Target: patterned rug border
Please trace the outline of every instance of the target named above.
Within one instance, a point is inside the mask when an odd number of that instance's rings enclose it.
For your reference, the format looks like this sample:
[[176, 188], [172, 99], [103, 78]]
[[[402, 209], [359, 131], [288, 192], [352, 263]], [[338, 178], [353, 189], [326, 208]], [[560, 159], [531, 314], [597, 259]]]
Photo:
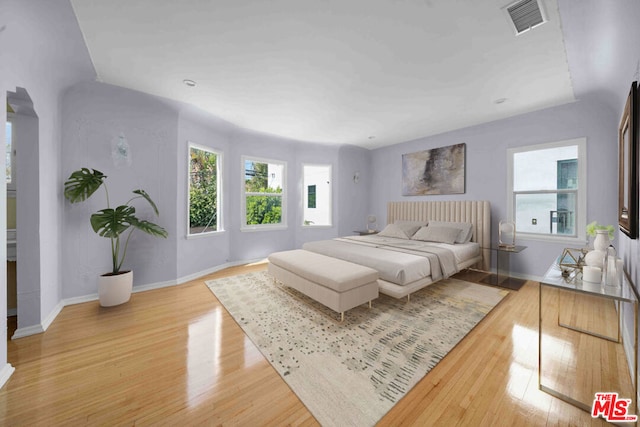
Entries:
[[[280, 283], [275, 283], [265, 270], [205, 281], [206, 285], [246, 335], [321, 425], [374, 425], [423, 378], [503, 301], [508, 294], [508, 290], [452, 278], [436, 283], [413, 294], [410, 303], [381, 294], [370, 309], [364, 304], [346, 312], [344, 322], [340, 323], [338, 314], [300, 293]], [[429, 310], [429, 306], [445, 304], [449, 308], [468, 310], [477, 304], [481, 313], [471, 313], [479, 318], [470, 320], [470, 324], [440, 351], [418, 344], [412, 327], [421, 333], [437, 319], [431, 319], [422, 327], [414, 320], [425, 309]], [[296, 310], [286, 312], [298, 321], [310, 322], [311, 327], [304, 329], [305, 335], [296, 337], [290, 322], [268, 319], [272, 314], [271, 308], [282, 310], [287, 303]], [[353, 357], [356, 352], [345, 359], [340, 347], [356, 344], [358, 334], [368, 334], [373, 348], [359, 348], [361, 357]], [[353, 377], [348, 382], [352, 387], [349, 393], [342, 393], [337, 397], [329, 396], [339, 385], [332, 377], [336, 370]], [[263, 292], [272, 294], [276, 300], [273, 307], [252, 307], [260, 281], [264, 285]], [[233, 290], [247, 291], [249, 299], [235, 305], [229, 298], [240, 299], [234, 291], [232, 296], [224, 293], [224, 288], [245, 280], [250, 280], [249, 286]], [[321, 348], [308, 338], [321, 329], [325, 343], [332, 332], [338, 335], [331, 342], [330, 348]], [[497, 301], [485, 302], [457, 294], [455, 289], [450, 296], [446, 293], [459, 286], [475, 295], [481, 292], [483, 298], [497, 297]], [[243, 310], [266, 317], [263, 321], [270, 323], [260, 331], [253, 330], [261, 321], [236, 311]], [[381, 324], [371, 331], [366, 331], [373, 318], [382, 318]], [[452, 330], [438, 331], [440, 339], [444, 340], [456, 334]], [[382, 330], [395, 322], [400, 329], [386, 333]], [[389, 366], [407, 354], [404, 366]], [[281, 328], [270, 331], [277, 336], [269, 338], [265, 328], [277, 327], [279, 322]], [[330, 357], [333, 370], [324, 369], [326, 356]], [[377, 401], [371, 403], [371, 387], [377, 395]], [[428, 345], [435, 346], [444, 343], [428, 339]], [[326, 402], [318, 404], [317, 397], [323, 395], [323, 389]], [[358, 371], [368, 371], [364, 382]], [[445, 302], [432, 298], [435, 294], [444, 298]], [[300, 356], [307, 359], [308, 366], [304, 366]], [[387, 360], [380, 356], [382, 346]], [[277, 344], [276, 352], [268, 346]], [[394, 381], [385, 380], [393, 374]], [[402, 323], [405, 318], [413, 322]], [[435, 353], [427, 360], [429, 352]], [[367, 401], [369, 406], [360, 404]]]

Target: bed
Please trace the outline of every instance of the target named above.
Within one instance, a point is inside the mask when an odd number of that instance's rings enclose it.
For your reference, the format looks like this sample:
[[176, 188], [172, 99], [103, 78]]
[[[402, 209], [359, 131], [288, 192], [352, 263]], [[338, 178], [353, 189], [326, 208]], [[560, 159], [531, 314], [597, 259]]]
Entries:
[[[378, 235], [348, 236], [334, 239], [310, 242], [303, 244], [304, 250], [329, 256], [376, 269], [380, 276], [378, 280], [380, 292], [398, 298], [408, 297], [414, 292], [451, 275], [465, 268], [473, 267], [484, 270], [490, 270], [490, 203], [486, 201], [448, 201], [426, 202], [390, 202], [387, 206], [387, 226]], [[452, 228], [457, 228], [459, 232], [454, 232]]]

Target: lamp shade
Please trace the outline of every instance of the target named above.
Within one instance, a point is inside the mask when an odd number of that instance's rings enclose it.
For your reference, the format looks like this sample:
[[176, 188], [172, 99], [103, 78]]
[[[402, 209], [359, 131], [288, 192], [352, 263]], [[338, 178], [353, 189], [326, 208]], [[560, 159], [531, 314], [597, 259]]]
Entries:
[[515, 243], [516, 229], [514, 222], [510, 221], [501, 220], [499, 224], [499, 246], [502, 247], [512, 248], [515, 247]]

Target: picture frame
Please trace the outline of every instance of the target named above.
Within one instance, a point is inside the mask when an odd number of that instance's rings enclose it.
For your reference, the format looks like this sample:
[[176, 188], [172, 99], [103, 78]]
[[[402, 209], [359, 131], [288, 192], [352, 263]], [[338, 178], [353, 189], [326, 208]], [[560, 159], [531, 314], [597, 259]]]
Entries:
[[465, 183], [466, 142], [454, 145], [426, 150], [402, 155], [402, 196], [417, 196], [451, 194], [465, 194]]
[[623, 112], [618, 131], [619, 154], [618, 169], [619, 174], [618, 195], [618, 218], [620, 230], [631, 239], [636, 239], [638, 234], [638, 167], [637, 163], [638, 149], [638, 116], [637, 93], [637, 82], [633, 81]]

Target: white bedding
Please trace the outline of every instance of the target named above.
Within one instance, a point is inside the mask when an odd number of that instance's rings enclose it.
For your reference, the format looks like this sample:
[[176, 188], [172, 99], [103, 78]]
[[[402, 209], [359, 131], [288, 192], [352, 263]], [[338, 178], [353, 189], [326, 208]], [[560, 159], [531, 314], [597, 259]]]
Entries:
[[[454, 244], [444, 244], [372, 235], [367, 236], [352, 236], [329, 240], [310, 242], [304, 244], [303, 249], [348, 261], [373, 268], [379, 271], [381, 279], [396, 285], [404, 286], [427, 280], [434, 281], [460, 271], [458, 266], [479, 257], [480, 249], [478, 243]], [[437, 256], [426, 252], [432, 250], [440, 252]]]
[[[421, 244], [445, 248], [451, 250], [454, 254], [456, 261], [459, 265], [476, 258], [481, 255], [481, 249], [479, 244], [475, 242], [461, 243], [451, 244], [431, 242], [417, 242], [412, 240], [411, 242], [421, 243]], [[402, 239], [372, 235], [366, 235], [362, 236], [350, 236], [345, 239], [358, 240], [364, 242], [368, 242], [372, 244], [402, 244], [408, 241], [406, 239]]]

